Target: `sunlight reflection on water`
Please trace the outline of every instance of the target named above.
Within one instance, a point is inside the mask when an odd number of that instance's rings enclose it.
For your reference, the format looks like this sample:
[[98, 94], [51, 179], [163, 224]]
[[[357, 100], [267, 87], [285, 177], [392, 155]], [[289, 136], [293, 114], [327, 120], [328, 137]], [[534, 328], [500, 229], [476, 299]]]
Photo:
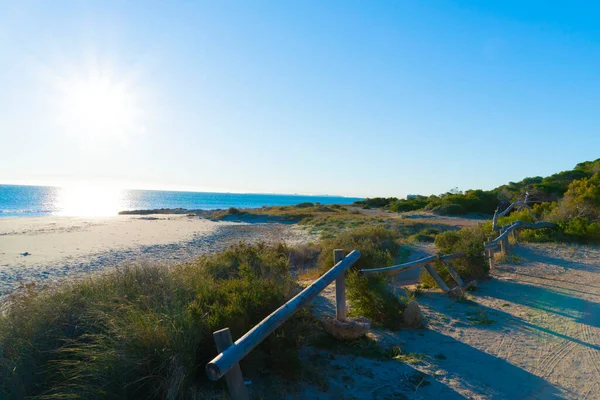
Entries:
[[116, 185], [83, 183], [64, 187], [9, 185], [0, 185], [0, 218], [55, 215], [66, 216], [116, 216], [119, 211], [166, 208], [184, 208], [192, 210], [201, 209], [207, 210], [226, 209], [230, 207], [247, 208], [259, 208], [263, 206], [278, 206], [293, 205], [304, 202], [327, 204], [349, 204], [361, 198], [345, 198], [329, 196], [223, 193], [124, 189]]
[[56, 201], [57, 215], [68, 216], [105, 216], [116, 215], [119, 211], [124, 209], [125, 201], [125, 191], [115, 188], [104, 186], [82, 185], [76, 186], [60, 188], [57, 194]]

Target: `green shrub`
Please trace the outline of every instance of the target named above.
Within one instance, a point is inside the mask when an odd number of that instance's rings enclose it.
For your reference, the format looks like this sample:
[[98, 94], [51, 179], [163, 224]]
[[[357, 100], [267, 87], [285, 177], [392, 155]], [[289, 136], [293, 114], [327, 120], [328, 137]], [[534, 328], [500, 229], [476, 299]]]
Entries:
[[303, 202], [298, 204], [294, 207], [301, 208], [305, 208], [314, 207], [314, 204], [310, 202]]
[[[211, 332], [228, 326], [236, 339], [291, 297], [294, 284], [288, 268], [285, 246], [240, 245], [212, 257], [203, 257], [196, 262], [173, 267], [140, 265], [122, 267], [111, 273], [61, 285], [52, 290], [32, 286], [10, 297], [0, 318], [0, 398], [18, 399], [31, 397], [64, 399], [69, 398], [101, 399], [110, 398], [187, 398], [211, 392], [223, 386], [207, 381], [203, 366], [217, 354]], [[246, 371], [269, 369], [280, 376], [293, 376], [298, 369], [297, 352], [305, 316], [301, 314], [292, 318], [246, 357], [242, 364]]]
[[435, 236], [426, 234], [419, 233], [412, 236], [411, 235], [412, 240], [417, 241], [415, 242], [432, 243], [435, 241]]
[[201, 257], [197, 263], [203, 266], [212, 277], [219, 279], [225, 279], [240, 278], [252, 276], [259, 276], [270, 279], [289, 278], [289, 267], [288, 258], [289, 250], [286, 245], [282, 244], [275, 246], [268, 246], [263, 243], [259, 243], [255, 245], [242, 243], [232, 246], [228, 249], [213, 255], [205, 255]]
[[432, 208], [431, 211], [437, 214], [442, 215], [462, 215], [466, 213], [466, 211], [464, 207], [459, 204], [441, 204]]
[[553, 208], [552, 216], [554, 220], [562, 221], [566, 221], [570, 219], [582, 217], [592, 221], [600, 220], [600, 177], [597, 172], [593, 177], [576, 180], [570, 183], [564, 197], [559, 201], [557, 207]]
[[382, 208], [388, 206], [391, 202], [399, 200], [393, 197], [387, 198], [375, 197], [377, 198], [368, 198], [354, 202], [354, 205], [361, 206], [366, 209], [373, 208]]
[[[560, 202], [546, 203], [533, 206], [533, 214], [539, 219], [551, 219], [557, 224], [557, 228], [549, 228], [533, 230], [531, 229], [524, 229], [519, 231], [519, 239], [526, 242], [554, 242], [558, 241], [567, 242], [592, 243], [600, 243], [600, 222], [596, 222], [590, 221], [589, 216], [594, 216], [590, 212], [592, 203], [586, 203], [586, 196], [582, 195], [578, 200], [566, 195]], [[502, 226], [511, 224], [519, 220], [525, 222], [535, 222], [527, 210], [513, 211], [508, 216], [499, 218], [498, 225]], [[579, 209], [589, 217], [579, 216], [572, 216]], [[569, 186], [567, 193], [571, 193], [572, 187], [582, 188], [578, 184]], [[586, 184], [586, 191], [588, 194], [592, 192], [592, 188]]]
[[394, 258], [398, 252], [399, 247], [395, 240], [394, 234], [382, 226], [364, 226], [344, 231], [334, 238], [328, 239], [322, 241], [322, 252], [319, 258], [319, 265], [322, 272], [329, 270], [333, 265], [333, 249], [343, 249], [348, 253], [354, 250], [360, 250], [361, 256], [353, 268], [361, 269], [376, 268], [392, 265]]
[[[436, 235], [435, 244], [441, 254], [452, 254], [462, 252], [466, 256], [451, 261], [453, 267], [464, 281], [485, 278], [489, 272], [489, 266], [485, 261], [483, 244], [487, 237], [491, 233], [478, 226], [477, 228], [464, 228], [458, 231], [447, 231]], [[454, 281], [445, 267], [440, 263], [436, 261], [435, 268], [444, 281], [451, 287], [455, 285]], [[421, 276], [421, 282], [425, 285], [432, 287], [436, 286], [436, 284], [428, 273], [424, 270]]]
[[600, 243], [600, 222], [591, 222], [587, 219], [582, 217], [577, 217], [564, 222], [559, 222], [558, 224], [567, 238], [573, 241], [585, 243]]
[[315, 244], [309, 243], [308, 244], [300, 245], [293, 247], [288, 250], [288, 256], [291, 267], [306, 268], [311, 268], [316, 266], [319, 257], [321, 253], [321, 247]]
[[368, 277], [360, 276], [359, 271], [354, 270], [349, 273], [347, 279], [347, 290], [348, 296], [351, 306], [349, 316], [363, 316], [371, 320], [374, 325], [381, 326], [390, 329], [395, 330], [399, 329], [402, 324], [403, 318], [402, 318], [405, 307], [404, 303], [387, 288], [386, 283], [386, 276], [380, 275], [372, 276]]
[[239, 209], [234, 207], [230, 207], [227, 213], [231, 215], [236, 215], [242, 213]]
[[[431, 196], [426, 208], [432, 210], [439, 209], [441, 215], [460, 215], [466, 212], [493, 213], [499, 203], [497, 194], [493, 191], [473, 190], [469, 190], [464, 193], [453, 191], [437, 196]], [[450, 210], [445, 209], [451, 205], [453, 205]], [[461, 208], [456, 207], [456, 205], [460, 206]]]
[[422, 209], [428, 204], [428, 198], [421, 196], [417, 196], [417, 198], [411, 199], [402, 199], [394, 201], [389, 204], [388, 209], [393, 212], [405, 212], [417, 210]]
[[509, 215], [502, 217], [498, 218], [497, 225], [500, 226], [505, 226], [510, 225], [518, 221], [530, 223], [534, 223], [535, 221], [527, 209], [525, 209], [518, 211], [512, 211]]
[[543, 229], [527, 229], [519, 230], [519, 241], [528, 242], [536, 242], [540, 243], [545, 242], [552, 242], [561, 240], [565, 240], [564, 236], [560, 229], [545, 228]]

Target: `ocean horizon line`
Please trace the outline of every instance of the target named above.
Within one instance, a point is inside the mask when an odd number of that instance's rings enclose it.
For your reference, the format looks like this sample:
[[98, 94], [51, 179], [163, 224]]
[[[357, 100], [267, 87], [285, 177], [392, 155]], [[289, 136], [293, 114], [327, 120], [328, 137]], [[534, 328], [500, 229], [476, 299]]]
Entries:
[[329, 197], [355, 199], [359, 200], [371, 197], [379, 197], [377, 196], [366, 196], [326, 194], [310, 193], [288, 193], [266, 192], [227, 191], [209, 190], [172, 189], [160, 188], [155, 188], [151, 189], [147, 188], [131, 188], [107, 185], [103, 184], [76, 184], [54, 185], [42, 184], [44, 185], [34, 184], [26, 184], [4, 183], [0, 182], [0, 186], [10, 186], [17, 187], [21, 186], [57, 189], [64, 189], [82, 187], [96, 187], [100, 188], [105, 187], [110, 187], [120, 191], [146, 191], [169, 192], [192, 193], [221, 194], [252, 195], [282, 196], [315, 197]]
[[0, 184], [0, 217], [57, 216], [106, 216], [117, 215], [123, 211], [170, 209], [203, 210], [213, 210], [233, 208], [247, 209], [274, 206], [290, 206], [307, 202], [325, 204], [350, 204], [365, 198], [328, 195], [250, 193], [186, 191], [136, 189], [118, 189], [101, 186], [50, 186], [28, 185]]

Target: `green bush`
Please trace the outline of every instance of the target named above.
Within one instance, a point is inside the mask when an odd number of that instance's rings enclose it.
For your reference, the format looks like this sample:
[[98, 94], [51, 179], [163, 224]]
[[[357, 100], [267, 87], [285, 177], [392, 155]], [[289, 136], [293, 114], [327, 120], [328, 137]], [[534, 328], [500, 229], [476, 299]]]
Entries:
[[350, 229], [340, 233], [337, 237], [330, 239], [322, 240], [322, 252], [319, 258], [319, 265], [322, 272], [329, 270], [333, 265], [333, 249], [343, 249], [348, 253], [354, 250], [360, 250], [361, 256], [353, 268], [363, 269], [376, 268], [392, 265], [394, 258], [398, 253], [399, 247], [395, 241], [395, 237], [393, 233], [382, 226], [361, 226], [361, 227]]
[[294, 207], [301, 208], [306, 208], [313, 207], [314, 205], [313, 203], [309, 202], [303, 202], [298, 204]]
[[285, 244], [281, 244], [276, 246], [268, 246], [263, 243], [259, 243], [255, 245], [240, 243], [213, 255], [207, 255], [201, 256], [197, 263], [203, 266], [212, 277], [219, 279], [245, 278], [251, 276], [259, 276], [270, 279], [289, 279], [289, 265], [288, 260], [289, 250]]
[[359, 272], [355, 270], [349, 273], [347, 279], [347, 288], [348, 296], [351, 306], [349, 316], [363, 316], [371, 320], [374, 325], [396, 330], [401, 327], [403, 319], [403, 312], [406, 307], [404, 303], [387, 288], [386, 283], [386, 276], [380, 275], [369, 277], [360, 276]]
[[591, 178], [584, 178], [571, 182], [563, 198], [559, 201], [557, 206], [553, 210], [551, 216], [554, 220], [562, 221], [564, 222], [570, 219], [582, 217], [592, 221], [596, 221], [600, 220], [600, 177], [597, 172]]
[[[533, 242], [562, 241], [586, 243], [600, 243], [600, 178], [596, 171], [593, 176], [570, 181], [563, 196], [559, 201], [536, 204], [533, 208], [533, 213], [538, 220], [551, 220], [557, 224], [557, 229], [521, 230], [519, 236], [521, 240]], [[507, 216], [499, 219], [499, 225], [507, 225], [518, 220], [525, 222], [535, 222], [527, 210], [513, 212]], [[599, 165], [597, 160], [591, 166]]]
[[417, 196], [417, 198], [409, 199], [402, 199], [394, 201], [389, 204], [388, 209], [393, 212], [404, 212], [413, 211], [417, 210], [422, 209], [429, 203], [428, 198], [423, 196]]
[[354, 205], [361, 206], [366, 209], [373, 208], [382, 208], [387, 206], [391, 203], [399, 199], [393, 197], [387, 198], [375, 197], [377, 198], [368, 198], [354, 202]]
[[[447, 231], [436, 235], [435, 244], [438, 249], [440, 254], [452, 254], [462, 252], [465, 256], [450, 262], [454, 268], [464, 281], [485, 278], [489, 272], [489, 266], [485, 261], [483, 244], [486, 239], [491, 233], [478, 226], [477, 228], [464, 228], [458, 231]], [[438, 261], [435, 265], [437, 271], [444, 281], [452, 288], [455, 284], [447, 269]], [[422, 283], [431, 287], [437, 286], [435, 282], [427, 272], [423, 271], [421, 278]]]
[[431, 211], [437, 214], [446, 216], [451, 215], [451, 216], [458, 215], [462, 215], [466, 213], [466, 211], [463, 206], [462, 206], [458, 204], [441, 204], [432, 208]]
[[577, 217], [564, 222], [559, 222], [558, 224], [565, 236], [569, 239], [577, 242], [588, 243], [600, 243], [600, 222], [591, 222], [587, 219], [582, 217]]
[[429, 243], [433, 243], [435, 240], [435, 236], [426, 234], [419, 233], [414, 235], [413, 236], [412, 234], [411, 239], [416, 242]]
[[545, 228], [543, 229], [525, 229], [519, 230], [519, 241], [526, 242], [535, 242], [539, 243], [546, 242], [553, 242], [562, 240], [566, 240], [563, 233], [560, 229]]
[[452, 191], [438, 196], [431, 196], [426, 208], [442, 215], [460, 215], [469, 212], [485, 213], [489, 214], [493, 213], [499, 203], [497, 194], [493, 191], [473, 190], [469, 190], [464, 193]]
[[242, 213], [239, 209], [234, 207], [230, 207], [227, 213], [231, 215], [236, 215]]
[[[196, 262], [173, 267], [140, 265], [122, 267], [111, 273], [61, 285], [54, 289], [42, 289], [31, 285], [23, 291], [10, 297], [0, 318], [0, 398], [18, 399], [31, 397], [61, 399], [81, 398], [90, 399], [121, 398], [190, 398], [211, 392], [223, 386], [207, 381], [203, 366], [217, 354], [211, 332], [228, 326], [236, 339], [291, 297], [294, 283], [288, 269], [284, 247], [238, 246], [212, 257], [204, 257]], [[247, 372], [268, 369], [280, 376], [293, 376], [298, 368], [297, 353], [304, 316], [300, 314], [290, 320], [245, 358], [242, 365]]]

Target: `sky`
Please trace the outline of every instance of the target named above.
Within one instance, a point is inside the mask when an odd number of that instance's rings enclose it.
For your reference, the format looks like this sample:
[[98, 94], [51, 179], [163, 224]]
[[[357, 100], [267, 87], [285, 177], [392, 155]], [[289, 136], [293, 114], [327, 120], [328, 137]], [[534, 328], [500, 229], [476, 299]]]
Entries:
[[594, 2], [522, 1], [309, 1], [165, 1], [29, 2], [0, 2], [0, 183], [64, 185], [77, 184], [109, 184], [123, 187], [254, 193], [300, 193], [367, 197], [441, 193], [453, 189], [488, 189], [529, 176], [545, 176], [600, 157], [600, 6]]

